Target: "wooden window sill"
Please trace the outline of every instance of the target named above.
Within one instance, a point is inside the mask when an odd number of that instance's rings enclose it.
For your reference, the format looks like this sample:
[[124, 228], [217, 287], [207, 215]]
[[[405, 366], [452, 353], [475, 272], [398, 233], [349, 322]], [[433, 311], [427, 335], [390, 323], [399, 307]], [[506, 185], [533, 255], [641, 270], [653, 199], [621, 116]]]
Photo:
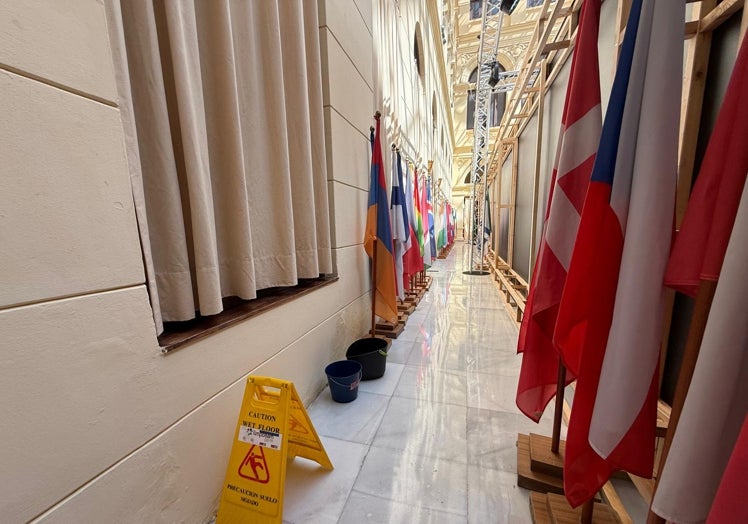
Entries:
[[167, 353], [204, 338], [215, 333], [274, 308], [280, 306], [308, 293], [337, 281], [338, 276], [324, 276], [316, 279], [306, 279], [300, 280], [298, 285], [291, 287], [285, 287], [271, 288], [258, 291], [256, 299], [244, 300], [237, 297], [228, 297], [224, 299], [224, 311], [218, 314], [194, 319], [182, 322], [165, 322], [164, 331], [157, 339], [163, 353]]

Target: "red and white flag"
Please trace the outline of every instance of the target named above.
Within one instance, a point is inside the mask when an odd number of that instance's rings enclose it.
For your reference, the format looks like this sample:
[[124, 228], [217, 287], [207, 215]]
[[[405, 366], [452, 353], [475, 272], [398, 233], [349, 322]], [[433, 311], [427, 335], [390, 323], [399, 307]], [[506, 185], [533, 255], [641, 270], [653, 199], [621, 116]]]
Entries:
[[[706, 518], [733, 445], [748, 410], [748, 324], [745, 319], [748, 308], [748, 278], [744, 275], [748, 262], [748, 186], [745, 181], [748, 170], [748, 106], [743, 99], [748, 91], [748, 39], [744, 38], [721, 109], [690, 199], [681, 231], [674, 246], [665, 280], [675, 288], [693, 295], [700, 281], [719, 279], [692, 381], [652, 506], [657, 514], [676, 522], [701, 522]], [[728, 519], [714, 522], [746, 522]]]
[[[532, 420], [538, 421], [556, 391], [559, 356], [552, 341], [558, 311], [587, 190], [599, 141], [602, 124], [597, 43], [601, 0], [586, 0], [582, 6], [577, 38], [568, 85], [549, 197], [543, 234], [531, 281], [526, 308], [519, 334], [518, 351], [523, 357], [516, 399], [517, 407]], [[566, 378], [567, 384], [575, 378], [571, 369]]]
[[664, 305], [663, 278], [670, 250], [677, 175], [678, 137], [682, 75], [685, 0], [633, 0], [595, 162], [557, 318], [555, 341], [572, 370], [578, 362], [577, 383], [567, 437], [564, 470], [564, 493], [573, 507], [590, 499], [617, 468], [651, 478], [654, 456], [659, 353]]

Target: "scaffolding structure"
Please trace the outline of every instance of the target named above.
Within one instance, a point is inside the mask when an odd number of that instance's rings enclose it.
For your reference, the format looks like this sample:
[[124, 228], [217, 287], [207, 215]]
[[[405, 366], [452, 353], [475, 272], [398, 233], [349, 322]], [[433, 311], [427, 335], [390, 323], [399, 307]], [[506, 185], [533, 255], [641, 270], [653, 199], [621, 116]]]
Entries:
[[[484, 2], [482, 6], [482, 19], [481, 38], [478, 53], [478, 59], [474, 116], [474, 140], [471, 170], [472, 225], [469, 236], [470, 246], [470, 269], [467, 274], [489, 274], [484, 269], [483, 263], [485, 242], [484, 238], [485, 222], [486, 162], [489, 152], [489, 122], [490, 100], [494, 88], [491, 84], [492, 72], [496, 63], [502, 22], [504, 12], [500, 11], [497, 17], [489, 14], [490, 2]], [[513, 78], [509, 75], [504, 75], [504, 79]], [[497, 80], [500, 75], [493, 75]]]

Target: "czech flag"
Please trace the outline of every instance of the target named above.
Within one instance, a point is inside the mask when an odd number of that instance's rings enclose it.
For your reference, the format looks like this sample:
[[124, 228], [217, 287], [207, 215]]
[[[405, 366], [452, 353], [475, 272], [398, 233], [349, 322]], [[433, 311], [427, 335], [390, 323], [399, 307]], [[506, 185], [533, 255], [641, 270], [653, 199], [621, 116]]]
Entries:
[[682, 77], [685, 0], [633, 0], [605, 120], [560, 306], [554, 336], [565, 362], [579, 362], [576, 388], [565, 451], [564, 482], [565, 496], [574, 508], [593, 497], [614, 470], [621, 469], [649, 479], [653, 471], [659, 358], [664, 307], [663, 279], [671, 245], [677, 175], [678, 143]]
[[398, 321], [395, 276], [394, 253], [389, 209], [383, 163], [380, 132], [380, 116], [377, 112], [376, 121], [376, 128], [372, 138], [372, 156], [367, 217], [364, 240], [364, 248], [368, 256], [372, 259], [375, 284], [374, 295], [374, 313], [386, 321], [396, 325]]

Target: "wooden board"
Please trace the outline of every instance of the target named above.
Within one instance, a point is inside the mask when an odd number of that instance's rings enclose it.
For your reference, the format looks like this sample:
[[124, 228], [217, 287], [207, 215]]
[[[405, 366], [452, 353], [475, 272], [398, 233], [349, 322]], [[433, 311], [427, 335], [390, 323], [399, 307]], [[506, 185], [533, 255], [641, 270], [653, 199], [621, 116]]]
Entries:
[[559, 494], [563, 494], [563, 480], [553, 476], [538, 472], [534, 472], [531, 467], [530, 450], [530, 439], [529, 435], [523, 434], [518, 434], [517, 447], [517, 466], [518, 486], [527, 489], [544, 493], [550, 492]]
[[616, 514], [621, 524], [633, 524], [633, 521], [611, 482], [607, 482], [601, 489], [602, 499]]
[[386, 337], [391, 339], [395, 339], [404, 331], [404, 326], [401, 322], [394, 326], [389, 324], [376, 323], [375, 335], [377, 335]]
[[629, 474], [630, 479], [636, 488], [639, 493], [647, 504], [647, 505], [651, 504], [653, 496], [655, 481], [652, 479], [647, 479], [631, 474]]
[[[568, 503], [565, 497], [550, 492], [547, 496], [548, 510], [553, 524], [578, 524], [581, 516], [581, 506], [577, 508], [571, 508]], [[621, 524], [615, 512], [608, 505], [601, 503], [595, 503], [594, 506], [592, 520], [593, 524]]]
[[551, 524], [551, 518], [548, 509], [547, 497], [546, 494], [531, 492], [529, 499], [531, 516], [534, 524]]
[[402, 303], [398, 305], [398, 311], [405, 314], [405, 315], [409, 315], [413, 313], [415, 309], [416, 305], [412, 302], [408, 302], [407, 300]]
[[551, 451], [552, 438], [545, 436], [531, 433], [529, 436], [530, 448], [531, 469], [535, 472], [539, 472], [559, 478], [563, 478], [563, 466], [565, 446], [565, 441], [560, 440], [559, 453], [555, 453]]
[[671, 407], [661, 400], [658, 400], [657, 413], [657, 417], [656, 436], [664, 438], [666, 434], [669, 423], [671, 412]]

